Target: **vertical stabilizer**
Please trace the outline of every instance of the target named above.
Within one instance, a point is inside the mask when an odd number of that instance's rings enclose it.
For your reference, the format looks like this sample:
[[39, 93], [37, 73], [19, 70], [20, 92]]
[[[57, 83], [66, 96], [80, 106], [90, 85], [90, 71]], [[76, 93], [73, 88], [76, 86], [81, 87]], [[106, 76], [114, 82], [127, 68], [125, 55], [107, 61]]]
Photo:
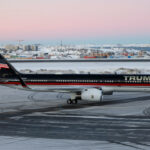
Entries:
[[26, 84], [22, 79], [19, 72], [3, 57], [0, 53], [0, 78], [4, 78], [6, 75], [9, 79], [9, 75], [11, 78], [11, 76], [15, 77], [14, 76], [19, 79], [19, 80], [21, 84], [24, 88], [27, 88], [27, 85]]

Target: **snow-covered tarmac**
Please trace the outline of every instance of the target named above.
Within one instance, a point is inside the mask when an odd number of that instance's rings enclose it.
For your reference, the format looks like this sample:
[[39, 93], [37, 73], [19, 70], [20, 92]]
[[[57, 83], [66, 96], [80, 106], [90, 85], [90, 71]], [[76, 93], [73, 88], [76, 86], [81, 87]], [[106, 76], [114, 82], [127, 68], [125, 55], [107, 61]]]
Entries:
[[53, 93], [38, 93], [18, 90], [0, 86], [0, 124], [0, 149], [5, 150], [16, 150], [23, 149], [34, 150], [32, 149], [41, 150], [46, 150], [50, 149], [59, 150], [73, 150], [94, 149], [101, 150], [105, 149], [109, 150], [123, 149], [121, 150], [138, 149], [149, 149], [150, 143], [149, 136], [150, 128], [149, 124], [150, 108], [150, 93], [113, 93], [115, 95], [105, 96], [102, 104], [91, 102], [81, 102], [77, 105], [66, 105], [66, 99], [70, 96], [68, 95]]
[[40, 70], [44, 71], [44, 73], [48, 72], [49, 73], [70, 73], [88, 73], [86, 72], [95, 73], [116, 73], [114, 72], [120, 73], [124, 73], [124, 68], [126, 73], [150, 73], [150, 62], [68, 62], [70, 63], [66, 62], [57, 63], [53, 62], [54, 63], [48, 62], [45, 62], [41, 63], [12, 63], [12, 64], [16, 69], [21, 70], [25, 70], [27, 69], [36, 72], [40, 72]]
[[[150, 106], [150, 93], [132, 93], [134, 92], [128, 93], [114, 93], [113, 95], [105, 96], [104, 97], [103, 103], [99, 103], [86, 101], [79, 102], [79, 104], [74, 106], [65, 104], [68, 97], [70, 96], [67, 94], [54, 93], [46, 92], [36, 92], [24, 91], [16, 89], [8, 88], [9, 87], [0, 86], [0, 113], [11, 112], [17, 112], [25, 110], [33, 110], [48, 108], [53, 108], [60, 109], [61, 112], [69, 114], [71, 111], [71, 113], [75, 113], [79, 115], [82, 114], [90, 115], [91, 113], [95, 115], [104, 115], [102, 114], [109, 116], [109, 115], [118, 116], [135, 115], [142, 116], [146, 114], [142, 114], [146, 108]], [[67, 107], [67, 109], [61, 109], [61, 107]], [[81, 110], [78, 113], [77, 109]], [[72, 109], [72, 107], [74, 108], [76, 109]]]
[[18, 137], [0, 136], [0, 149], [3, 150], [135, 150], [137, 149], [144, 150], [148, 149], [147, 143], [144, 144], [146, 145], [134, 144], [129, 142], [117, 143], [113, 143], [105, 141], [93, 141], [75, 140], [60, 140], [52, 139], [34, 138]]

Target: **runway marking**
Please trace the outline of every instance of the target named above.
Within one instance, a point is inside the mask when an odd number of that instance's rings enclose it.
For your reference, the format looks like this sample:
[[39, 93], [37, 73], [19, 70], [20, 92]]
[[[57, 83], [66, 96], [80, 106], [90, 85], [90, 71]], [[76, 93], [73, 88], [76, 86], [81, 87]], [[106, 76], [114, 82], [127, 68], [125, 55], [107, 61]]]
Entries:
[[[84, 115], [84, 116], [79, 115], [81, 116], [77, 115], [69, 115], [59, 114], [61, 115], [57, 114], [54, 114], [44, 113], [44, 116], [51, 117], [55, 117], [70, 118], [78, 118], [93, 119], [108, 119], [106, 120], [111, 119], [109, 120], [114, 119], [120, 120], [129, 119], [127, 117], [129, 116], [112, 116], [101, 114], [104, 116], [88, 116]], [[143, 117], [140, 118], [139, 116], [135, 116], [132, 118], [130, 119], [135, 119], [132, 121], [139, 120], [139, 118], [142, 119], [143, 122], [144, 120], [147, 121], [148, 120], [149, 122], [149, 118], [145, 117], [147, 118], [141, 118]], [[34, 112], [33, 114], [25, 115], [28, 116], [32, 116], [30, 117], [38, 116], [35, 114], [34, 116]], [[40, 115], [43, 116], [43, 112], [42, 114], [38, 113], [38, 115], [39, 117]], [[131, 117], [130, 115], [129, 118]], [[136, 117], [138, 118], [133, 118]]]
[[128, 147], [133, 148], [135, 148], [141, 150], [145, 150], [145, 149], [137, 147], [137, 146], [132, 145], [132, 143], [128, 144], [130, 143], [126, 143], [115, 141], [108, 141], [108, 142], [117, 144]]
[[[51, 115], [47, 114], [44, 116], [53, 117], [61, 117], [65, 118], [63, 117], [68, 118], [81, 118], [94, 119], [105, 119], [107, 118], [104, 116], [78, 116], [74, 115], [76, 116], [72, 115]], [[25, 115], [28, 116], [34, 116], [34, 114], [32, 115], [33, 114], [29, 115]], [[113, 119], [110, 117], [106, 117], [108, 118]], [[40, 117], [40, 114], [39, 115]]]

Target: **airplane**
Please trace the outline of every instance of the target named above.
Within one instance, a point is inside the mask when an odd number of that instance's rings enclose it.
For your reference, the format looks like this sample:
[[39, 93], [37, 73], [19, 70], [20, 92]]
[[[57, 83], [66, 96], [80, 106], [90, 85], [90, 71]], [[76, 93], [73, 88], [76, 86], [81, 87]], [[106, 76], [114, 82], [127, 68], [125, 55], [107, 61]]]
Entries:
[[51, 92], [70, 93], [71, 95], [69, 99], [67, 101], [68, 104], [77, 104], [79, 100], [93, 101], [102, 102], [103, 98], [103, 95], [112, 95], [114, 91], [115, 92], [150, 92], [150, 75], [144, 74], [139, 75], [135, 74], [26, 74], [21, 73], [14, 68], [4, 57], [4, 56], [0, 54], [0, 85], [2, 85], [6, 86], [23, 90], [42, 92]]

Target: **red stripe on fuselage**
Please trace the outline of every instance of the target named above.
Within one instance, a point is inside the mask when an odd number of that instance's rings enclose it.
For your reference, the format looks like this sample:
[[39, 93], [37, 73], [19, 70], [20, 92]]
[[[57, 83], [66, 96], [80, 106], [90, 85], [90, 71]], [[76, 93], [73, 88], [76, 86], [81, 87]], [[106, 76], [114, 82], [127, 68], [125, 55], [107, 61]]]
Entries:
[[[33, 82], [35, 83], [31, 82], [26, 82], [27, 85], [70, 85], [74, 86], [75, 85], [80, 85], [78, 86], [82, 85], [80, 86], [84, 85], [89, 86], [87, 85], [92, 86], [92, 85], [95, 86], [150, 86], [150, 84], [146, 83], [56, 83], [46, 82], [48, 83], [42, 82], [35, 82], [37, 83]], [[21, 83], [19, 82], [0, 82], [0, 84], [3, 84], [8, 85], [6, 84], [11, 85], [21, 85]]]

